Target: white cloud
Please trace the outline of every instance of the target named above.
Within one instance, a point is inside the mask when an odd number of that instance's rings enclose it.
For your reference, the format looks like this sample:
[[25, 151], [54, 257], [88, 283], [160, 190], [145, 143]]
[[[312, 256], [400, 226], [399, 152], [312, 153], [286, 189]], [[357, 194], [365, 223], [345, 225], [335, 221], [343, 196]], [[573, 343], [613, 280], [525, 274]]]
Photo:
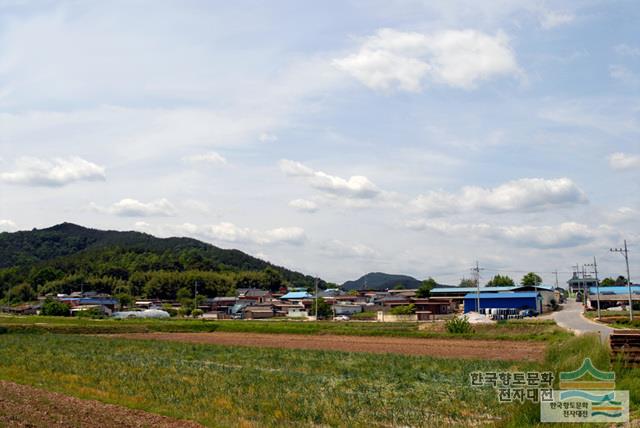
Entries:
[[640, 155], [633, 155], [627, 154], [620, 152], [611, 154], [608, 158], [610, 167], [615, 170], [640, 169]]
[[18, 229], [16, 223], [10, 220], [2, 219], [0, 219], [0, 232], [12, 232]]
[[537, 210], [557, 206], [587, 203], [587, 198], [583, 191], [571, 180], [567, 178], [550, 179], [532, 178], [525, 178], [507, 182], [494, 188], [484, 188], [476, 186], [467, 186], [455, 194], [442, 191], [434, 191], [420, 195], [411, 201], [411, 205], [418, 210], [433, 215], [440, 215], [478, 210], [488, 212], [503, 212], [529, 210]]
[[640, 56], [640, 48], [632, 46], [630, 46], [626, 44], [621, 44], [614, 46], [614, 50], [618, 55], [625, 56], [635, 57]]
[[606, 211], [606, 216], [607, 220], [611, 223], [624, 223], [633, 221], [637, 221], [640, 217], [640, 211], [637, 210], [630, 207], [621, 207], [613, 211], [609, 210]]
[[315, 171], [301, 163], [284, 159], [279, 162], [280, 169], [289, 176], [304, 178], [310, 186], [331, 195], [359, 199], [373, 199], [381, 193], [379, 188], [365, 176], [352, 176], [348, 179], [330, 175], [320, 171]]
[[553, 226], [535, 226], [529, 225], [497, 226], [484, 223], [474, 224], [455, 224], [443, 221], [429, 221], [420, 219], [407, 222], [406, 227], [415, 230], [430, 230], [449, 235], [454, 235], [472, 239], [483, 238], [509, 243], [518, 246], [542, 249], [575, 247], [590, 243], [599, 237], [610, 232], [605, 225], [598, 229], [593, 229], [587, 225], [574, 222], [566, 222]]
[[217, 152], [209, 152], [206, 153], [184, 157], [183, 159], [185, 162], [196, 163], [206, 163], [216, 165], [223, 165], [227, 164], [227, 160]]
[[312, 213], [317, 211], [318, 207], [316, 203], [312, 201], [303, 199], [297, 199], [290, 201], [288, 205], [293, 208], [300, 211], [305, 212]]
[[278, 138], [276, 135], [267, 133], [262, 133], [259, 137], [259, 141], [264, 142], [275, 142], [279, 139]]
[[609, 65], [609, 73], [612, 78], [626, 84], [632, 85], [636, 85], [640, 83], [640, 78], [632, 71], [626, 67], [622, 65]]
[[307, 239], [304, 229], [297, 227], [283, 227], [262, 231], [249, 228], [243, 228], [229, 222], [222, 222], [217, 224], [199, 227], [197, 232], [209, 238], [228, 242], [241, 243], [272, 244], [277, 244], [282, 243], [296, 245], [302, 245]]
[[568, 24], [574, 21], [575, 15], [571, 13], [561, 12], [556, 11], [544, 10], [540, 15], [540, 23], [543, 29], [552, 29], [562, 25]]
[[126, 198], [115, 203], [108, 207], [102, 207], [94, 203], [89, 206], [96, 211], [124, 217], [164, 217], [176, 215], [176, 209], [168, 200], [164, 198], [148, 202], [142, 202], [135, 199]]
[[335, 66], [351, 75], [370, 88], [380, 90], [398, 89], [411, 92], [421, 91], [424, 80], [470, 90], [480, 81], [500, 76], [521, 74], [506, 34], [500, 32], [493, 36], [474, 30], [450, 30], [429, 34], [406, 32], [386, 28], [379, 30], [376, 34], [365, 39], [357, 52], [333, 61]]
[[0, 180], [6, 183], [33, 186], [39, 186], [58, 187], [78, 181], [101, 181], [105, 180], [105, 168], [95, 164], [79, 157], [57, 158], [49, 160], [32, 157], [21, 157], [15, 161], [15, 170], [8, 172], [0, 173]]
[[378, 252], [366, 245], [358, 243], [347, 243], [340, 240], [332, 240], [322, 244], [321, 248], [322, 252], [332, 257], [340, 258], [343, 257], [366, 258], [365, 259], [379, 256]]

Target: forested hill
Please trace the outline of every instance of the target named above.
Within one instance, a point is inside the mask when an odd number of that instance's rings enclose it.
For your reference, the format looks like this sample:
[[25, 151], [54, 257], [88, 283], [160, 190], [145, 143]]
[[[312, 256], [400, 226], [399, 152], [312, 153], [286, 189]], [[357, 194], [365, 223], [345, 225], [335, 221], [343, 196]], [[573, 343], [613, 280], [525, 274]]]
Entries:
[[[190, 238], [158, 238], [145, 233], [96, 230], [69, 223], [63, 223], [49, 228], [0, 234], [0, 298], [12, 287], [21, 284], [29, 284], [34, 292], [67, 292], [82, 283], [98, 291], [109, 292], [123, 291], [135, 295], [144, 295], [171, 298], [181, 283], [187, 283], [195, 278], [204, 284], [213, 283], [209, 294], [216, 295], [235, 287], [256, 286], [263, 288], [275, 288], [282, 285], [313, 286], [313, 278], [300, 273], [276, 266], [237, 250], [224, 249]], [[169, 282], [178, 284], [165, 285]]]
[[410, 276], [404, 275], [390, 274], [379, 272], [372, 272], [363, 276], [356, 280], [346, 282], [341, 286], [345, 290], [375, 290], [379, 291], [383, 290], [392, 289], [396, 287], [400, 287], [410, 289], [419, 287], [421, 283], [420, 281]]

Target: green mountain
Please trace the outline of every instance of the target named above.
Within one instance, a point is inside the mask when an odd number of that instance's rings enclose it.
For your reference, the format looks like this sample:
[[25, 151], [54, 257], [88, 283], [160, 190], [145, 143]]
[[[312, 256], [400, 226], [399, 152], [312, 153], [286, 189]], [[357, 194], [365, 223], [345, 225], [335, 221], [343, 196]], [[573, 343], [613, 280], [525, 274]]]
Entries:
[[370, 290], [381, 291], [395, 288], [399, 286], [409, 289], [414, 289], [419, 287], [422, 282], [410, 276], [404, 275], [390, 274], [378, 272], [373, 272], [365, 275], [356, 280], [345, 282], [342, 286], [343, 289], [348, 291], [353, 290]]
[[276, 290], [282, 286], [312, 287], [314, 282], [313, 277], [278, 266], [233, 249], [224, 249], [190, 238], [158, 238], [145, 233], [129, 231], [96, 230], [69, 223], [63, 223], [49, 228], [0, 234], [0, 299], [11, 288], [21, 284], [29, 284], [34, 292], [65, 292], [81, 288], [85, 290], [93, 289], [104, 292], [120, 292], [151, 297], [174, 298], [179, 288], [193, 288], [193, 282], [199, 282], [202, 286], [201, 294], [213, 296], [231, 292], [233, 288], [250, 287], [270, 288]]

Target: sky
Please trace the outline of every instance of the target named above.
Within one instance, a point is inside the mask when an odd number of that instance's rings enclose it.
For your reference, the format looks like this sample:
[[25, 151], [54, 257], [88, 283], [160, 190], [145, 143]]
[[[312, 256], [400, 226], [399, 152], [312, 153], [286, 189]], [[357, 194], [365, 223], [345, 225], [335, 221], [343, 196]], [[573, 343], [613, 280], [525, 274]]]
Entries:
[[224, 248], [237, 248], [268, 261], [339, 283], [372, 271], [407, 274], [456, 285], [478, 260], [483, 282], [500, 272], [518, 279], [527, 271], [537, 271], [546, 283], [566, 282], [574, 266], [597, 262], [601, 276], [624, 274], [624, 258], [608, 250], [629, 241], [632, 276], [640, 280], [640, 93], [640, 8], [636, 1], [594, 0], [573, 1], [306, 1], [56, 1], [0, 0], [0, 232], [42, 228], [66, 221], [100, 229], [137, 230], [160, 236], [191, 236]]

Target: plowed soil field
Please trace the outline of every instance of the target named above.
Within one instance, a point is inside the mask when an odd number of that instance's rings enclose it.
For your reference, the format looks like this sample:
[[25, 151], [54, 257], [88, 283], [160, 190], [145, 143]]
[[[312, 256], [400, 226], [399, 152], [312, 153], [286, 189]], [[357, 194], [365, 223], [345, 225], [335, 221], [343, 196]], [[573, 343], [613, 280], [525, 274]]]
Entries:
[[138, 333], [109, 335], [109, 337], [117, 337], [131, 339], [164, 340], [207, 344], [318, 350], [332, 350], [352, 352], [387, 353], [454, 358], [503, 360], [516, 361], [542, 361], [545, 348], [544, 343], [523, 341], [408, 338], [371, 336], [305, 335], [213, 332], [215, 333]]

